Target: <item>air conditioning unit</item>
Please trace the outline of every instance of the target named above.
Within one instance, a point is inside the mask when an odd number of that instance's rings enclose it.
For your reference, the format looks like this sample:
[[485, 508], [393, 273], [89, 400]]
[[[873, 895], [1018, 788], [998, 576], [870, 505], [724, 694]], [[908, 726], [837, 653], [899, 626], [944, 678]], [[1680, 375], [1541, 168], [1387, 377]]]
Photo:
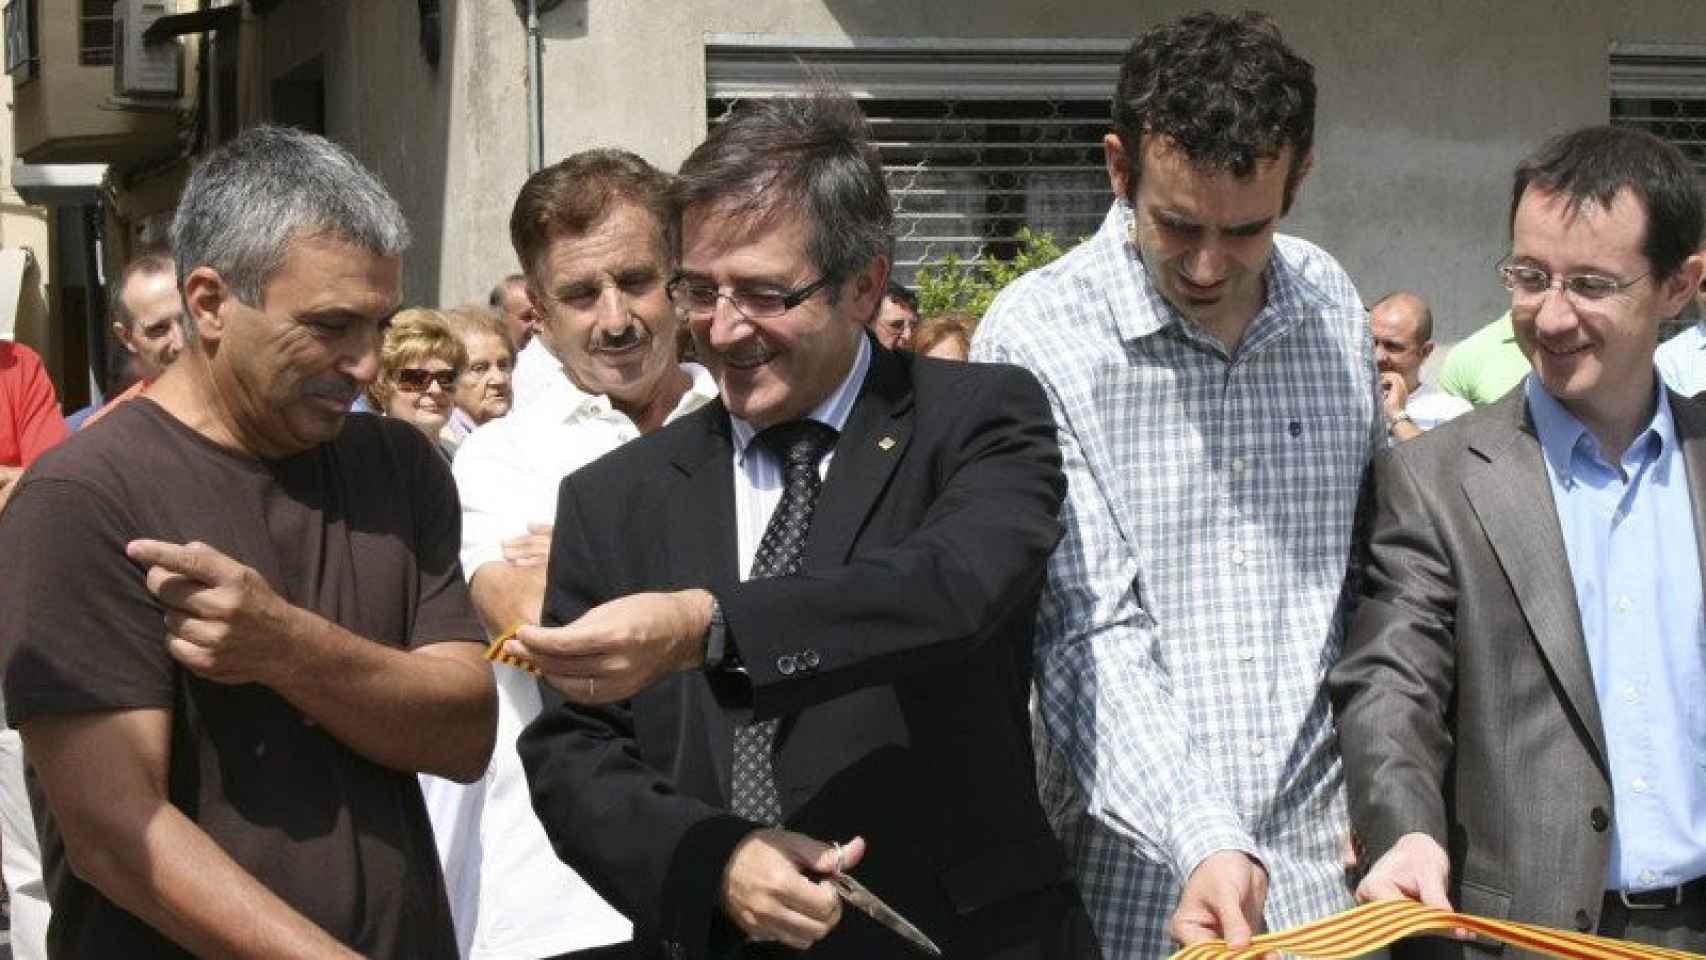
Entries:
[[113, 6], [114, 29], [114, 96], [122, 98], [177, 97], [181, 95], [183, 67], [182, 51], [176, 37], [154, 43], [144, 43], [144, 32], [157, 20], [174, 12], [171, 0], [117, 0]]

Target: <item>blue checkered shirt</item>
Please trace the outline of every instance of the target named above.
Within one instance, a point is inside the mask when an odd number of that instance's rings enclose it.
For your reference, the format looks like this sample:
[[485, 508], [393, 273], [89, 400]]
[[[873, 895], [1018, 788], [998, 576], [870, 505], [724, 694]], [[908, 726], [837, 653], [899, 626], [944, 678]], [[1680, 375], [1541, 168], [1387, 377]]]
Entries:
[[1356, 502], [1365, 465], [1382, 440], [1369, 325], [1349, 277], [1330, 256], [1306, 241], [1278, 235], [1265, 275], [1267, 300], [1233, 354], [1179, 315], [1150, 283], [1129, 238], [1133, 211], [1119, 201], [1094, 238], [1006, 289], [979, 326], [972, 358], [1017, 363], [1035, 372], [1051, 396], [1069, 483], [1063, 540], [1052, 558], [1037, 631], [1039, 785], [1052, 822], [1069, 850], [1107, 957], [1164, 957], [1172, 949], [1165, 930], [1185, 876], [1216, 849], [1242, 850], [1260, 859], [1271, 878], [1265, 920], [1275, 930], [1352, 905], [1344, 862], [1348, 833], [1341, 765], [1323, 679], [1338, 653]]

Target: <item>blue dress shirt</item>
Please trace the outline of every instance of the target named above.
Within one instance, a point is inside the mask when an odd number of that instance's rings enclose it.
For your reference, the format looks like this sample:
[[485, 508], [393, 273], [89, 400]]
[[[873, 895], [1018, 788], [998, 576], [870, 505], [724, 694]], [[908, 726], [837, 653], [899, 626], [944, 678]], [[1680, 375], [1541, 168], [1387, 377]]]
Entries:
[[1543, 450], [1569, 562], [1607, 746], [1615, 809], [1606, 888], [1639, 891], [1678, 884], [1706, 873], [1706, 624], [1702, 618], [1702, 577], [1685, 463], [1681, 456], [1667, 394], [1660, 383], [1653, 418], [1614, 465], [1607, 462], [1593, 434], [1530, 376], [1523, 387]]

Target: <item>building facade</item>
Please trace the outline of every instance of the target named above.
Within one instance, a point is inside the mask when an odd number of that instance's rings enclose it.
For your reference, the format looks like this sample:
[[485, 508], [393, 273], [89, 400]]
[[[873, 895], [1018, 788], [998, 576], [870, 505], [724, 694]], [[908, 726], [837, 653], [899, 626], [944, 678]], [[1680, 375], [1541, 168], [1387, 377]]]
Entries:
[[[949, 252], [1000, 251], [1020, 225], [1071, 238], [1093, 231], [1110, 198], [1098, 148], [1120, 52], [1138, 30], [1203, 5], [1177, 2], [942, 0], [537, 0], [543, 156], [548, 161], [586, 147], [618, 144], [672, 170], [733, 101], [787, 92], [823, 75], [855, 91], [872, 115], [902, 214], [897, 260], [904, 276]], [[19, 153], [27, 163], [104, 161], [102, 273], [160, 232], [193, 155], [249, 123], [268, 120], [306, 125], [347, 145], [385, 179], [403, 204], [418, 237], [404, 269], [409, 302], [449, 304], [482, 297], [496, 278], [515, 269], [505, 229], [511, 202], [529, 167], [530, 43], [522, 0], [256, 0], [243, 4], [162, 0], [182, 63], [182, 96], [112, 102], [112, 65], [61, 66], [84, 50], [67, 39], [102, 8], [148, 7], [142, 0], [7, 0], [42, 4], [39, 74], [18, 86], [14, 115]], [[1460, 338], [1504, 309], [1492, 264], [1506, 251], [1510, 168], [1548, 135], [1608, 119], [1646, 126], [1682, 145], [1706, 171], [1706, 23], [1696, 0], [1442, 2], [1276, 0], [1265, 5], [1297, 49], [1316, 64], [1320, 96], [1315, 167], [1286, 226], [1338, 255], [1369, 300], [1392, 288], [1416, 289], [1433, 302], [1442, 340]]]

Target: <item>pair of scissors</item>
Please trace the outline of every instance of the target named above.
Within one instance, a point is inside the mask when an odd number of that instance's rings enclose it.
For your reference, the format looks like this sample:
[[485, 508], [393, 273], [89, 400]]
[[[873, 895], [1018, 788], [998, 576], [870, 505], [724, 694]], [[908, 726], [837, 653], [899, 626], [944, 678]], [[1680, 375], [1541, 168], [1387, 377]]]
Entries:
[[836, 855], [836, 869], [827, 879], [837, 891], [843, 901], [857, 908], [910, 943], [932, 956], [941, 956], [942, 951], [930, 938], [863, 885], [842, 870], [842, 849], [840, 843], [833, 843]]

